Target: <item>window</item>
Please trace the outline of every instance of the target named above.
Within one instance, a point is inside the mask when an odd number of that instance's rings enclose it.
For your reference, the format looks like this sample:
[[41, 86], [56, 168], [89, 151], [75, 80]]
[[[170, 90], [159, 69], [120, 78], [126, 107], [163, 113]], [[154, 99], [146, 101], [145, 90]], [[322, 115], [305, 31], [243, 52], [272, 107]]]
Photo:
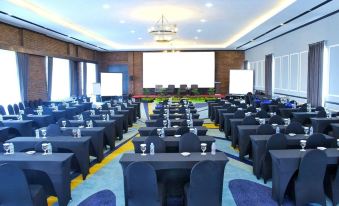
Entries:
[[[87, 96], [90, 97], [95, 97], [95, 95], [93, 93], [93, 83], [96, 83], [96, 64], [92, 63], [86, 63], [87, 69], [87, 77], [86, 86]], [[93, 101], [96, 98], [92, 98]]]
[[69, 60], [56, 58], [53, 58], [52, 82], [52, 88], [51, 99], [54, 100], [64, 100], [70, 97], [70, 75]]
[[21, 100], [20, 89], [18, 71], [15, 52], [4, 50], [0, 50], [0, 100], [0, 104], [7, 108], [7, 105], [10, 104], [19, 103]]

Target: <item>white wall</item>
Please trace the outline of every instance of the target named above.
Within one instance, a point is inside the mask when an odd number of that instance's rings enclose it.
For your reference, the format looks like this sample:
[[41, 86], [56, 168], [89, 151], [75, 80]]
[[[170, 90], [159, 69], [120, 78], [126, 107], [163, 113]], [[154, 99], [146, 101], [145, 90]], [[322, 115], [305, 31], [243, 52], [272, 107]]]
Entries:
[[[301, 97], [299, 100], [307, 101], [303, 98], [307, 97], [307, 78], [308, 52], [308, 46], [309, 44], [325, 40], [329, 55], [328, 56], [329, 67], [325, 69], [326, 73], [325, 76], [329, 74], [329, 81], [324, 82], [328, 88], [328, 94], [324, 94], [327, 101], [333, 102], [339, 104], [339, 84], [337, 83], [339, 76], [339, 31], [338, 27], [339, 23], [339, 13], [307, 26], [278, 38], [248, 50], [245, 53], [245, 59], [249, 61], [250, 63], [259, 61], [265, 58], [265, 55], [273, 53], [274, 59], [273, 84], [274, 92]], [[339, 109], [339, 105], [331, 104], [327, 102], [325, 106], [336, 109]]]

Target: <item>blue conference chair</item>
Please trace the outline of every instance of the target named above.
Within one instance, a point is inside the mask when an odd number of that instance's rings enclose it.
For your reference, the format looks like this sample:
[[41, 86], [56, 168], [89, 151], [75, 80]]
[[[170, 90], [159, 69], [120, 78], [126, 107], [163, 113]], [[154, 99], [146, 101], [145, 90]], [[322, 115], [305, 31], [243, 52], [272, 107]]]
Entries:
[[190, 133], [190, 129], [188, 127], [182, 126], [180, 127], [179, 127], [175, 133], [177, 135], [183, 135], [187, 133]]
[[2, 180], [0, 186], [0, 199], [1, 205], [8, 206], [14, 205], [37, 206], [47, 206], [47, 197], [41, 185], [29, 185], [25, 176], [24, 172], [20, 169], [13, 165], [7, 164], [2, 164], [0, 167], [0, 179]]
[[241, 124], [244, 125], [256, 125], [260, 124], [256, 121], [255, 117], [251, 116], [248, 116], [243, 119]]
[[11, 115], [15, 115], [14, 109], [12, 105], [8, 105], [7, 109], [10, 116]]
[[249, 106], [246, 110], [246, 112], [256, 113], [256, 108], [253, 106]]
[[128, 206], [158, 206], [163, 205], [164, 200], [163, 196], [164, 192], [164, 188], [162, 185], [158, 185], [156, 173], [154, 169], [150, 164], [142, 162], [132, 162], [126, 169], [126, 191], [125, 195], [128, 202]]
[[25, 108], [24, 104], [21, 102], [20, 101], [18, 105], [20, 110], [24, 110]]
[[325, 134], [318, 133], [314, 133], [308, 137], [306, 147], [308, 149], [316, 149], [318, 147], [324, 147], [328, 146], [327, 143], [326, 139], [324, 135]]
[[185, 193], [185, 202], [187, 206], [208, 206], [206, 205], [221, 206], [222, 204], [222, 194], [221, 196], [222, 190], [222, 180], [223, 174], [220, 170], [215, 163], [209, 160], [205, 160], [195, 164], [191, 171], [189, 184], [186, 184], [184, 189]]
[[226, 113], [235, 113], [237, 111], [237, 107], [235, 107], [231, 106], [227, 108]]
[[287, 140], [284, 134], [280, 133], [279, 133], [271, 136], [268, 141], [267, 141], [264, 155], [261, 160], [261, 176], [263, 177], [265, 185], [267, 181], [267, 180], [271, 178], [272, 176], [272, 161], [271, 156], [269, 152], [271, 150], [279, 150], [286, 149], [287, 147]]
[[2, 115], [6, 115], [6, 112], [3, 106], [1, 104], [0, 107], [0, 114]]
[[307, 205], [307, 203], [318, 203], [324, 206], [326, 205], [326, 201], [324, 189], [324, 183], [323, 183], [327, 165], [327, 158], [326, 154], [322, 151], [318, 150], [311, 150], [306, 153], [302, 159], [299, 168], [298, 174], [296, 178], [294, 188], [296, 203], [297, 206]]
[[245, 112], [242, 110], [238, 110], [234, 113], [233, 118], [242, 119], [240, 118], [245, 118]]
[[261, 110], [262, 111], [257, 112], [255, 116], [261, 118], [270, 118], [269, 114], [265, 111]]
[[284, 125], [285, 124], [284, 121], [281, 116], [277, 115], [275, 115], [271, 117], [268, 122], [269, 124], [273, 124]]
[[77, 205], [80, 206], [95, 206], [93, 205], [102, 206], [116, 206], [116, 197], [114, 193], [112, 191], [108, 190], [102, 190], [88, 197], [79, 204]]
[[47, 136], [62, 136], [62, 132], [60, 128], [57, 124], [51, 124], [47, 126], [46, 131]]
[[295, 121], [291, 123], [286, 127], [285, 132], [287, 134], [291, 133], [300, 134], [304, 134], [304, 129], [301, 123]]
[[200, 152], [200, 140], [198, 136], [192, 133], [186, 133], [180, 137], [179, 146], [179, 152]]
[[164, 140], [157, 136], [150, 136], [146, 138], [145, 143], [147, 146], [146, 153], [149, 153], [150, 151], [150, 146], [152, 142], [154, 144], [155, 152], [156, 153], [165, 153], [166, 151], [166, 145], [164, 141]]
[[19, 110], [20, 110], [18, 105], [16, 104], [14, 104], [13, 107], [15, 114], [19, 115], [17, 114], [19, 114]]
[[339, 204], [339, 165], [337, 165], [335, 169], [334, 167], [334, 170], [329, 172], [328, 173], [325, 178], [325, 191], [328, 196], [329, 197], [330, 197], [333, 203], [333, 205], [335, 205]]
[[267, 124], [262, 124], [264, 125], [261, 125], [257, 128], [256, 133], [258, 135], [270, 135], [275, 134], [275, 130], [274, 129], [271, 125]]
[[320, 112], [319, 110], [316, 116], [316, 117], [321, 118], [323, 118], [327, 116], [326, 111], [322, 110], [320, 110]]

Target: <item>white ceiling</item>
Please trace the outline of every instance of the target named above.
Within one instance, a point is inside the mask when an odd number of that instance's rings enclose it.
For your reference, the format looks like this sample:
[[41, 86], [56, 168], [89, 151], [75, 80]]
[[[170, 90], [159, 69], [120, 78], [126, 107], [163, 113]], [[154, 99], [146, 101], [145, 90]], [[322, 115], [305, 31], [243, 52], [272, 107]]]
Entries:
[[[175, 49], [234, 49], [259, 35], [280, 24], [323, 2], [322, 0], [198, 0], [94, 0], [0, 0], [0, 11], [26, 20], [67, 35], [63, 36], [14, 18], [4, 14], [0, 14], [0, 21], [26, 28], [91, 48], [101, 50], [68, 37], [73, 37], [108, 50], [142, 50]], [[245, 49], [271, 38], [331, 12], [339, 8], [339, 0], [333, 1], [278, 29], [239, 49]], [[163, 13], [171, 23], [177, 24], [179, 30], [176, 40], [168, 44], [155, 43], [147, 31], [161, 16]], [[213, 6], [206, 6], [207, 2]], [[207, 22], [200, 22], [204, 18]], [[201, 32], [196, 31], [201, 28]], [[268, 19], [259, 19], [264, 17]]]

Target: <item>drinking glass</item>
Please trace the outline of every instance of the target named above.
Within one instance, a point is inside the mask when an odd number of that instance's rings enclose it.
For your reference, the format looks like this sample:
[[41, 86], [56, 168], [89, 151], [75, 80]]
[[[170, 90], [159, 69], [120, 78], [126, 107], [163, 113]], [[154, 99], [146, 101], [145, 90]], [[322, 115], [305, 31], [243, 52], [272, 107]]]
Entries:
[[72, 129], [72, 133], [74, 138], [78, 137], [77, 136], [77, 129]]
[[307, 141], [305, 140], [300, 140], [300, 146], [303, 148], [299, 151], [307, 151], [305, 149]]
[[88, 119], [86, 122], [87, 128], [90, 128], [90, 121]]
[[3, 154], [7, 155], [11, 153], [9, 153], [10, 147], [10, 143], [5, 143], [4, 142], [3, 147], [6, 152]]
[[140, 155], [145, 156], [147, 155], [145, 153], [146, 149], [146, 144], [140, 144], [140, 148], [143, 153]]
[[106, 119], [106, 115], [104, 114], [103, 113], [102, 117], [105, 122]]
[[47, 155], [47, 152], [49, 144], [47, 143], [42, 143], [42, 150], [45, 152], [41, 155]]
[[188, 118], [186, 121], [187, 121], [187, 126], [189, 126], [190, 128], [191, 122]]
[[201, 155], [206, 155], [205, 150], [206, 152], [207, 146], [207, 144], [205, 143], [201, 143], [201, 148], [202, 152]]
[[66, 121], [64, 120], [63, 119], [62, 124], [63, 128], [67, 127], [66, 126]]
[[43, 135], [43, 139], [45, 139], [47, 134], [47, 133], [46, 129], [41, 129], [41, 134]]
[[305, 136], [308, 136], [309, 128], [308, 127], [304, 127]]
[[161, 133], [161, 129], [158, 128], [157, 131], [158, 136], [160, 137]]
[[166, 127], [167, 121], [168, 120], [163, 120], [163, 126]]

